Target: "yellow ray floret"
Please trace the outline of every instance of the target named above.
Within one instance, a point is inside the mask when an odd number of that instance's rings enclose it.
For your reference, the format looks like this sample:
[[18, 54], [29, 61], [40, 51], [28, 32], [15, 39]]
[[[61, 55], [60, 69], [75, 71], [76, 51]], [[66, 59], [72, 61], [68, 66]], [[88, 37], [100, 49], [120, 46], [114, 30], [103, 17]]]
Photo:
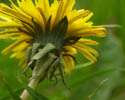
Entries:
[[64, 55], [63, 60], [64, 64], [66, 73], [69, 74], [70, 74], [70, 70], [75, 66], [75, 63], [72, 57], [68, 56], [67, 57], [65, 56]]

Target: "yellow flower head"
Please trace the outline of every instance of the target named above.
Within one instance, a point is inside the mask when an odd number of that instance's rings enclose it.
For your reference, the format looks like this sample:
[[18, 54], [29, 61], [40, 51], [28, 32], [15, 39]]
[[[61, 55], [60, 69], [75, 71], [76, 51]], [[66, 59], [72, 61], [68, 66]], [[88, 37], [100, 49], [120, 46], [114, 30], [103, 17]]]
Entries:
[[6, 39], [8, 38], [16, 41], [8, 47], [1, 52], [4, 54], [6, 54], [11, 51], [14, 53], [10, 56], [12, 57], [21, 58], [20, 66], [24, 66], [25, 64], [26, 55], [26, 51], [28, 47], [32, 47], [34, 43], [40, 43], [40, 44], [37, 49], [42, 49], [47, 43], [51, 43], [57, 48], [52, 52], [57, 56], [61, 56], [63, 60], [66, 72], [69, 73], [71, 69], [75, 66], [74, 56], [77, 52], [77, 51], [84, 55], [85, 57], [91, 61], [95, 62], [96, 60], [96, 56], [98, 56], [98, 52], [92, 48], [87, 45], [98, 45], [98, 42], [86, 38], [86, 36], [94, 36], [101, 37], [105, 36], [106, 30], [106, 29], [101, 26], [93, 26], [93, 23], [90, 21], [88, 21], [91, 17], [94, 14], [88, 10], [81, 9], [81, 10], [72, 9], [75, 3], [75, 0], [54, 0], [52, 4], [50, 5], [48, 0], [35, 0], [34, 4], [32, 0], [17, 0], [17, 5], [16, 5], [10, 0], [11, 6], [11, 7], [8, 6], [2, 3], [0, 3], [0, 28], [3, 28], [4, 30], [0, 32], [0, 38], [2, 39]]

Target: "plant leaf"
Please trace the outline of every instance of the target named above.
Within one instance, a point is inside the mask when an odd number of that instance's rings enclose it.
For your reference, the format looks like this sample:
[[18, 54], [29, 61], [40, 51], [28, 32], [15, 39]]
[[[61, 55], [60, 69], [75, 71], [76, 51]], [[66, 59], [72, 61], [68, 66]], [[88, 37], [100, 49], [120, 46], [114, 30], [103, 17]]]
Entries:
[[25, 88], [34, 99], [35, 100], [50, 100], [44, 96], [33, 89], [28, 86], [24, 84], [24, 86]]

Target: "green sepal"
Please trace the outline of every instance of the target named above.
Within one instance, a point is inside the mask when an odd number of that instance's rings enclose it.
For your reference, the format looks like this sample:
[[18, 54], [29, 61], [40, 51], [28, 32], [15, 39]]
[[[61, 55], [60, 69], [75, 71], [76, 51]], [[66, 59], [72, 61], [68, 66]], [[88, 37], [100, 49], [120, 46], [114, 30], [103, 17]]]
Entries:
[[43, 34], [43, 30], [41, 26], [36, 22], [35, 22], [33, 18], [32, 17], [32, 21], [35, 27], [35, 29], [34, 29], [36, 33], [35, 37], [35, 41], [41, 41], [43, 37], [42, 34]]
[[[27, 25], [30, 27], [34, 30], [36, 29], [30, 24], [28, 22], [24, 21], [23, 20], [19, 19], [22, 23], [24, 27], [29, 30], [29, 28], [26, 26]], [[25, 24], [26, 24], [26, 25]]]
[[27, 46], [26, 55], [26, 65], [28, 65], [29, 61], [30, 63], [32, 52], [32, 46], [28, 47]]
[[64, 47], [65, 46], [68, 45], [72, 45], [76, 43], [81, 37], [68, 37], [70, 38], [66, 38], [63, 42]]
[[42, 78], [45, 73], [49, 71], [47, 70], [49, 70], [51, 65], [52, 65], [55, 60], [56, 56], [51, 53], [50, 53], [43, 58], [36, 61], [36, 64], [33, 71], [33, 76], [34, 78], [38, 78], [38, 77]]
[[49, 43], [47, 44], [46, 45], [43, 49], [39, 49], [39, 52], [35, 54], [32, 58], [32, 60], [37, 60], [41, 58], [48, 53], [54, 49], [55, 49], [55, 46], [53, 44]]
[[4, 31], [0, 31], [0, 35], [10, 34], [15, 33], [20, 33], [20, 31], [16, 30], [18, 31], [14, 31], [6, 32], [3, 30]]
[[33, 65], [34, 66], [33, 62], [34, 64], [35, 62], [35, 60], [41, 59], [41, 58], [54, 49], [55, 49], [55, 46], [54, 45], [50, 43], [46, 44], [46, 46], [40, 49], [38, 48], [41, 46], [40, 42], [37, 42], [33, 44], [32, 48], [32, 52], [30, 58], [27, 59], [30, 59], [30, 63], [29, 61], [27, 66], [29, 66]]
[[33, 42], [32, 48], [32, 52], [30, 56], [30, 61], [26, 67], [28, 68], [31, 67], [33, 69], [35, 63], [34, 60], [31, 60], [32, 58], [37, 52], [41, 44], [39, 43], [41, 42], [35, 42], [34, 44]]
[[27, 46], [26, 55], [26, 66], [24, 70], [24, 74], [26, 72], [29, 67], [28, 65], [31, 59], [32, 51], [32, 46], [28, 47]]
[[32, 36], [31, 32], [29, 32], [21, 28], [18, 28], [19, 31], [31, 36]]
[[33, 57], [35, 55], [39, 48], [41, 44], [40, 42], [35, 42], [34, 44], [33, 42], [32, 49], [32, 53], [31, 57]]
[[54, 62], [51, 66], [50, 71], [49, 69], [50, 76], [49, 77], [49, 81], [51, 81], [54, 76], [56, 70], [60, 62], [60, 57], [58, 58], [56, 58]]
[[[29, 31], [30, 35], [34, 37], [35, 33], [27, 26], [23, 23], [22, 23], [25, 28]], [[33, 28], [32, 26], [31, 28]]]
[[50, 30], [50, 28], [51, 20], [52, 16], [51, 15], [46, 25], [45, 31], [47, 34]]
[[62, 50], [62, 43], [65, 37], [66, 33], [67, 33], [68, 21], [67, 17], [65, 17], [57, 24], [56, 24], [50, 32], [49, 36], [45, 37], [47, 38], [47, 42], [49, 42], [55, 45], [56, 47], [56, 49], [60, 51], [61, 48]]

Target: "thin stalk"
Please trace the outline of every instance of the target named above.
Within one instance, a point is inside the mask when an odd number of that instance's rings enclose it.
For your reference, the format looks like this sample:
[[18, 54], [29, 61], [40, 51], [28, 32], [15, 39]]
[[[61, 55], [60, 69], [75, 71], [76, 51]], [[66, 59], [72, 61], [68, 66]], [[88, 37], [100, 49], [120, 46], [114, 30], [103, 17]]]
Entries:
[[[41, 79], [33, 78], [32, 78], [28, 85], [30, 88], [35, 89], [37, 86], [40, 80]], [[28, 100], [30, 97], [30, 95], [26, 89], [25, 89], [21, 95], [20, 98], [23, 100]]]

